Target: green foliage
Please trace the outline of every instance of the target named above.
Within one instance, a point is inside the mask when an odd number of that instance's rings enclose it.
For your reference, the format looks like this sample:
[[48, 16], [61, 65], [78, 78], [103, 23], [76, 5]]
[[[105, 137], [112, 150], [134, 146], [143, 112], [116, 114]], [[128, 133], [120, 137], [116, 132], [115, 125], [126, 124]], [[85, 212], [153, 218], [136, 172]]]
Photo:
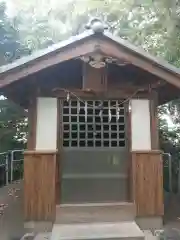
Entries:
[[27, 120], [25, 115], [26, 115], [25, 111], [12, 102], [6, 99], [2, 99], [1, 101], [0, 99], [0, 152], [3, 152], [12, 149], [23, 148], [26, 141], [27, 127]]
[[[19, 107], [7, 99], [4, 99], [1, 95], [0, 100], [0, 152], [6, 151], [10, 149], [24, 148], [26, 136], [27, 120], [25, 122], [25, 117], [24, 110]], [[6, 13], [6, 6], [5, 2], [0, 2], [0, 65], [2, 65], [13, 61], [23, 55], [27, 53], [27, 47], [21, 43], [19, 36], [19, 32], [15, 29], [12, 23], [8, 17]]]
[[20, 45], [17, 40], [17, 33], [15, 29], [13, 28], [9, 22], [5, 13], [5, 5], [6, 4], [2, 3], [0, 5], [0, 63], [1, 65], [6, 63], [8, 59], [12, 58], [13, 54], [14, 56], [14, 51], [16, 51], [19, 47]]
[[0, 2], [0, 65], [2, 65], [13, 61], [18, 58], [19, 58], [23, 55], [27, 54], [28, 52], [28, 50], [26, 46], [22, 44], [22, 43], [19, 36], [19, 31], [17, 31], [13, 25], [11, 20], [8, 17], [6, 13], [6, 3], [4, 2]]
[[91, 16], [98, 16], [108, 23], [110, 30], [115, 34], [127, 39], [135, 45], [139, 45], [148, 51], [156, 55], [164, 57], [170, 62], [178, 66], [179, 66], [180, 38], [179, 30], [180, 26], [180, 10], [179, 1], [157, 0], [121, 0], [117, 1], [113, 0], [84, 0], [83, 2], [79, 0], [69, 0], [60, 4], [58, 0], [42, 0], [44, 1], [36, 0], [27, 1], [17, 0], [9, 0], [7, 3], [7, 13], [12, 24], [19, 34], [21, 44], [26, 47], [31, 51], [45, 47], [55, 42], [57, 42], [83, 31], [83, 26], [88, 21]]

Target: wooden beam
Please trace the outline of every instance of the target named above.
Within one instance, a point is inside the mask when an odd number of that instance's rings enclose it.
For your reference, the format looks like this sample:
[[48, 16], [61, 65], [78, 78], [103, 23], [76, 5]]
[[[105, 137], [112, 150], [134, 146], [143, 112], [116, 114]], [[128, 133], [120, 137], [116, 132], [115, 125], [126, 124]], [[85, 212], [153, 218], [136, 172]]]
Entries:
[[[88, 91], [81, 89], [65, 89], [65, 90], [58, 88], [60, 89], [54, 89], [51, 94], [51, 96], [53, 96], [64, 99], [64, 98], [68, 97], [67, 96], [68, 91], [70, 94], [70, 98], [83, 97], [81, 98], [90, 99], [125, 99], [130, 97], [133, 95], [134, 97], [143, 98], [148, 98], [149, 96], [149, 92], [147, 91], [137, 91], [137, 88], [132, 90], [133, 89], [128, 89], [112, 90], [102, 91], [86, 90]], [[43, 95], [42, 91], [41, 94], [42, 95]]]

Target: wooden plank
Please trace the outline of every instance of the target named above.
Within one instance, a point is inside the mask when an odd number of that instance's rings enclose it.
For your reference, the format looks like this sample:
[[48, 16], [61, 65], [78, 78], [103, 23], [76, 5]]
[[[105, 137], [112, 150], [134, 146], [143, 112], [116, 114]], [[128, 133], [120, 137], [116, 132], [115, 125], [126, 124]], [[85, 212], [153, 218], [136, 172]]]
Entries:
[[133, 180], [133, 184], [132, 182], [133, 189], [132, 189], [138, 217], [139, 216], [163, 216], [163, 183], [162, 162], [161, 151], [151, 151], [147, 152], [143, 152], [132, 152], [132, 158]]
[[97, 91], [106, 91], [107, 89], [107, 70], [106, 68], [102, 68], [98, 69], [92, 67], [88, 64], [84, 64], [83, 68], [83, 89], [91, 89]]
[[24, 162], [24, 205], [25, 221], [54, 221], [55, 217], [55, 208], [56, 204], [55, 197], [55, 184], [56, 162], [56, 152], [42, 152], [30, 151], [25, 153]]

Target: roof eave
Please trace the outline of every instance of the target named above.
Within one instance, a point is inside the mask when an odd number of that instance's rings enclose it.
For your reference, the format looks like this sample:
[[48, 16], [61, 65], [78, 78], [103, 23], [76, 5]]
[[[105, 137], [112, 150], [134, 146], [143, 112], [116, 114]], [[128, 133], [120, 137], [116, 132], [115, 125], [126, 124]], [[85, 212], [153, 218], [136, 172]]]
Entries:
[[41, 58], [42, 58], [57, 52], [69, 47], [70, 46], [74, 44], [78, 44], [79, 42], [89, 38], [90, 36], [91, 38], [94, 34], [95, 33], [91, 30], [89, 30], [85, 32], [76, 36], [74, 36], [68, 39], [56, 44], [54, 44], [50, 46], [45, 49], [39, 50], [32, 54], [33, 55], [23, 57], [20, 59], [19, 59], [12, 63], [4, 65], [0, 67], [0, 75], [4, 73], [6, 73], [14, 69], [24, 65], [29, 64], [35, 60], [41, 60]]
[[30, 56], [22, 58], [11, 64], [4, 66], [0, 67], [0, 88], [13, 82], [43, 69], [62, 62], [84, 55], [97, 51], [97, 48], [106, 55], [116, 57], [118, 60], [123, 58], [134, 65], [139, 67], [165, 80], [175, 86], [180, 88], [180, 70], [165, 61], [158, 58], [152, 56], [143, 50], [138, 47], [136, 47], [124, 40], [111, 34], [106, 32], [100, 34], [94, 33], [91, 29], [79, 35], [57, 44], [55, 44], [44, 50], [37, 51], [36, 53]]
[[116, 36], [114, 36], [110, 33], [109, 32], [105, 32], [104, 35], [106, 38], [114, 42], [124, 48], [140, 57], [145, 59], [151, 62], [155, 65], [156, 65], [169, 72], [180, 77], [180, 69], [174, 66], [161, 58], [154, 56], [153, 56], [147, 52], [143, 49], [132, 44], [123, 39]]

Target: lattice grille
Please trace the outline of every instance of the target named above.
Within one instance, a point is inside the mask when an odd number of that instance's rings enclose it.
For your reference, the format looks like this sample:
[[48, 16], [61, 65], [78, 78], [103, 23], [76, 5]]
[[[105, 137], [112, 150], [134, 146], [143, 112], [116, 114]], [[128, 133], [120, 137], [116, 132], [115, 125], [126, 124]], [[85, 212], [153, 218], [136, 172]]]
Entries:
[[64, 147], [125, 147], [125, 110], [123, 105], [119, 106], [118, 100], [112, 100], [96, 101], [96, 100], [80, 102], [79, 100], [72, 100], [68, 102], [63, 100], [63, 143]]

